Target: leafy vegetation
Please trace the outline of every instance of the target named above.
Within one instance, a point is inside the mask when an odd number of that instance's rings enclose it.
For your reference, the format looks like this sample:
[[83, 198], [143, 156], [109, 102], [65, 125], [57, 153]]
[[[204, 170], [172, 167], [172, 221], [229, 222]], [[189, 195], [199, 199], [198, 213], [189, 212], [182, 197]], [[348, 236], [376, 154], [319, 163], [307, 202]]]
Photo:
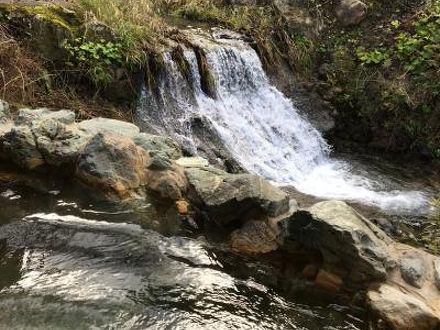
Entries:
[[[440, 154], [440, 112], [438, 107], [440, 94], [440, 1], [434, 0], [430, 4], [415, 12], [402, 13], [398, 19], [393, 15], [390, 20], [385, 19], [379, 24], [361, 26], [346, 32], [338, 33], [331, 31], [323, 48], [322, 60], [328, 63], [324, 71], [326, 83], [322, 89], [322, 94], [327, 95], [340, 111], [340, 120], [350, 126], [356, 121], [358, 127], [365, 127], [360, 135], [360, 139], [370, 140], [373, 145], [402, 152], [414, 149], [438, 158]], [[329, 93], [336, 88], [344, 91], [336, 95]], [[366, 29], [373, 30], [365, 34]], [[364, 133], [370, 131], [369, 135]]]
[[85, 70], [86, 74], [98, 88], [103, 85], [104, 86], [111, 82], [113, 78], [111, 68], [114, 66], [119, 66], [122, 64], [123, 56], [122, 46], [120, 43], [116, 43], [102, 39], [98, 41], [88, 41], [83, 38], [77, 38], [71, 41], [65, 41], [63, 47], [68, 51], [69, 57], [74, 63], [67, 63], [70, 65], [75, 65], [81, 69]]

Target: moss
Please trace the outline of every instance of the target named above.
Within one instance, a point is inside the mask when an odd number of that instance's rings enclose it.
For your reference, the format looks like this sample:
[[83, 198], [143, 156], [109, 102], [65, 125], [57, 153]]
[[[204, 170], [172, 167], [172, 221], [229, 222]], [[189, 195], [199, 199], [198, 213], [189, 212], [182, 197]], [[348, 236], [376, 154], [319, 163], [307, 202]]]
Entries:
[[184, 52], [182, 48], [179, 46], [174, 49], [171, 53], [172, 58], [173, 60], [177, 65], [180, 72], [183, 76], [189, 83], [190, 86], [192, 86], [191, 81], [191, 70], [190, 65], [186, 59], [183, 52]]
[[8, 4], [0, 4], [0, 12], [9, 19], [18, 18], [24, 19], [27, 17], [35, 17], [41, 19], [46, 22], [54, 26], [65, 29], [71, 31], [74, 29], [74, 23], [77, 23], [78, 21], [75, 17], [74, 13], [68, 11], [64, 8], [60, 6], [56, 5], [48, 4], [44, 5]]
[[147, 60], [145, 64], [145, 84], [149, 90], [153, 91], [157, 91], [157, 82], [163, 74], [165, 69], [165, 65], [163, 55], [158, 53], [152, 53], [148, 55]]
[[212, 98], [217, 98], [216, 83], [214, 77], [210, 71], [206, 56], [204, 50], [196, 47], [194, 50], [196, 55], [199, 70], [201, 78], [201, 87], [204, 93]]

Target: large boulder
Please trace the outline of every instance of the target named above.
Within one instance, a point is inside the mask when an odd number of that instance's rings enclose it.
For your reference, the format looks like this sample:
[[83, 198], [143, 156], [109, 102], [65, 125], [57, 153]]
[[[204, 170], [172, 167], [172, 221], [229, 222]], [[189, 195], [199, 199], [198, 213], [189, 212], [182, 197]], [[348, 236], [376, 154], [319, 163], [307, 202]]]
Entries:
[[288, 197], [285, 193], [262, 178], [254, 175], [246, 174], [230, 174], [220, 170], [210, 167], [198, 167], [194, 168], [186, 168], [186, 174], [190, 187], [189, 197], [198, 205], [207, 212], [209, 217], [217, 223], [225, 225], [235, 220], [242, 220], [249, 211], [254, 210], [260, 210], [262, 214], [273, 217], [286, 213], [289, 209], [289, 201]]
[[338, 201], [327, 201], [316, 204], [306, 211], [298, 211], [282, 223], [286, 232], [285, 245], [291, 240], [298, 242], [311, 249], [318, 249], [323, 257], [324, 267], [331, 271], [341, 274], [347, 282], [362, 285], [367, 285], [373, 281], [386, 279], [387, 267], [392, 266], [392, 262], [388, 255], [387, 246], [391, 241], [381, 230], [345, 203]]
[[367, 5], [361, 1], [357, 0], [341, 0], [339, 4], [336, 9], [336, 15], [340, 23], [344, 26], [356, 25], [360, 23], [365, 17], [367, 12]]
[[9, 119], [3, 123], [2, 128], [3, 134], [1, 134], [0, 141], [4, 154], [4, 158], [8, 159], [23, 168], [32, 170], [43, 165], [49, 165], [56, 166], [65, 165], [74, 166], [75, 162], [80, 150], [91, 137], [76, 128], [74, 112], [66, 110], [55, 111], [51, 111], [45, 108], [39, 109], [20, 109], [14, 123]]
[[437, 330], [440, 325], [439, 311], [435, 309], [421, 297], [408, 294], [404, 288], [393, 286], [389, 284], [382, 284], [377, 289], [369, 291], [367, 297], [368, 304], [372, 310], [380, 319], [384, 321], [389, 328], [395, 330]]
[[116, 197], [124, 199], [135, 196], [139, 189], [146, 182], [146, 171], [149, 164], [149, 157], [145, 150], [137, 146], [131, 139], [124, 136], [108, 132], [104, 133], [99, 133], [92, 138], [80, 153], [76, 167], [76, 176], [82, 181], [88, 185], [94, 187], [103, 192], [110, 197]]

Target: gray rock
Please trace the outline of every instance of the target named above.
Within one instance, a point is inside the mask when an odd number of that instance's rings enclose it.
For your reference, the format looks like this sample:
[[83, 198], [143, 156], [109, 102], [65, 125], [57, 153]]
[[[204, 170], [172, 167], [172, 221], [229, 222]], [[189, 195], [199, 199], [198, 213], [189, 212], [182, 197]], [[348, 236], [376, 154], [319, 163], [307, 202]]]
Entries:
[[370, 289], [367, 294], [367, 302], [374, 313], [381, 319], [385, 321], [388, 328], [395, 330], [405, 329], [406, 330], [435, 330], [440, 324], [440, 320], [438, 315], [427, 303], [422, 300], [424, 298], [415, 296], [389, 284], [382, 284], [378, 289]]
[[153, 157], [152, 158], [150, 164], [148, 168], [151, 170], [156, 170], [160, 171], [164, 170], [168, 170], [172, 168], [172, 161], [168, 158], [160, 154]]
[[339, 4], [336, 9], [336, 15], [340, 23], [344, 26], [356, 25], [360, 23], [365, 17], [367, 12], [367, 5], [361, 1], [357, 0], [341, 0]]
[[190, 186], [190, 198], [201, 207], [208, 212], [209, 217], [219, 224], [226, 224], [235, 220], [241, 220], [251, 210], [260, 210], [262, 214], [275, 217], [287, 212], [289, 209], [289, 200], [287, 195], [279, 189], [260, 177], [254, 175], [244, 174], [229, 174], [220, 170], [209, 167], [207, 168], [187, 168], [186, 173]]
[[319, 249], [323, 257], [324, 264], [330, 269], [343, 270], [348, 274], [344, 280], [360, 285], [367, 285], [370, 281], [383, 280], [387, 278], [386, 266], [389, 260], [386, 244], [392, 241], [377, 227], [358, 213], [344, 202], [336, 201], [326, 201], [314, 205], [307, 211], [298, 211], [282, 223], [285, 230], [285, 243], [287, 247], [292, 241], [301, 243], [310, 249]]
[[104, 118], [94, 118], [92, 119], [83, 121], [78, 124], [78, 128], [83, 131], [87, 134], [92, 135], [99, 133], [107, 132], [121, 135], [126, 137], [133, 138], [137, 136], [140, 132], [139, 128], [135, 125], [130, 123], [112, 119]]
[[177, 159], [182, 157], [182, 153], [178, 144], [171, 139], [167, 137], [155, 135], [145, 133], [141, 133], [133, 137], [133, 141], [139, 146], [146, 150], [150, 156], [154, 156], [158, 154], [161, 154], [171, 159]]
[[4, 153], [3, 157], [11, 161], [22, 168], [32, 170], [44, 164], [45, 162], [43, 157], [38, 149], [32, 132], [30, 128], [26, 126], [17, 126], [11, 128], [1, 139], [2, 149]]
[[19, 110], [18, 115], [15, 121], [17, 125], [30, 125], [36, 121], [44, 119], [52, 119], [63, 124], [69, 125], [75, 123], [75, 112], [68, 110], [64, 110], [52, 111], [46, 108], [33, 109], [29, 109], [25, 108]]
[[134, 197], [138, 190], [146, 181], [146, 170], [149, 164], [149, 157], [143, 149], [135, 145], [131, 139], [117, 134], [108, 133], [99, 133], [92, 138], [80, 153], [77, 164], [76, 170], [76, 174], [79, 179], [88, 185], [101, 191], [110, 197], [117, 197], [122, 199]]
[[409, 284], [417, 288], [421, 288], [423, 284], [425, 277], [425, 273], [426, 267], [424, 263], [423, 257], [419, 256], [416, 254], [412, 254], [406, 256], [400, 260], [400, 267], [402, 278]]
[[59, 166], [63, 165], [74, 166], [80, 151], [90, 139], [90, 137], [72, 125], [66, 125], [51, 118], [37, 121], [32, 125], [32, 130], [38, 150], [43, 156], [47, 164], [55, 166]]

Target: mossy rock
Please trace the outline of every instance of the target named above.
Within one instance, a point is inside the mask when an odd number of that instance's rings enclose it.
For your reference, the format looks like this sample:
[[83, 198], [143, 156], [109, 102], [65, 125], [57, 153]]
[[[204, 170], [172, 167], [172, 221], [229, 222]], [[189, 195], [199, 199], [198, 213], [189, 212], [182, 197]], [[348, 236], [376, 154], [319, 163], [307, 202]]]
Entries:
[[61, 6], [48, 4], [42, 5], [28, 5], [6, 4], [0, 4], [0, 20], [18, 40], [28, 45], [28, 47], [48, 60], [55, 61], [65, 59], [65, 53], [61, 46], [62, 41], [71, 37], [75, 32], [79, 25], [79, 21], [75, 13]]

